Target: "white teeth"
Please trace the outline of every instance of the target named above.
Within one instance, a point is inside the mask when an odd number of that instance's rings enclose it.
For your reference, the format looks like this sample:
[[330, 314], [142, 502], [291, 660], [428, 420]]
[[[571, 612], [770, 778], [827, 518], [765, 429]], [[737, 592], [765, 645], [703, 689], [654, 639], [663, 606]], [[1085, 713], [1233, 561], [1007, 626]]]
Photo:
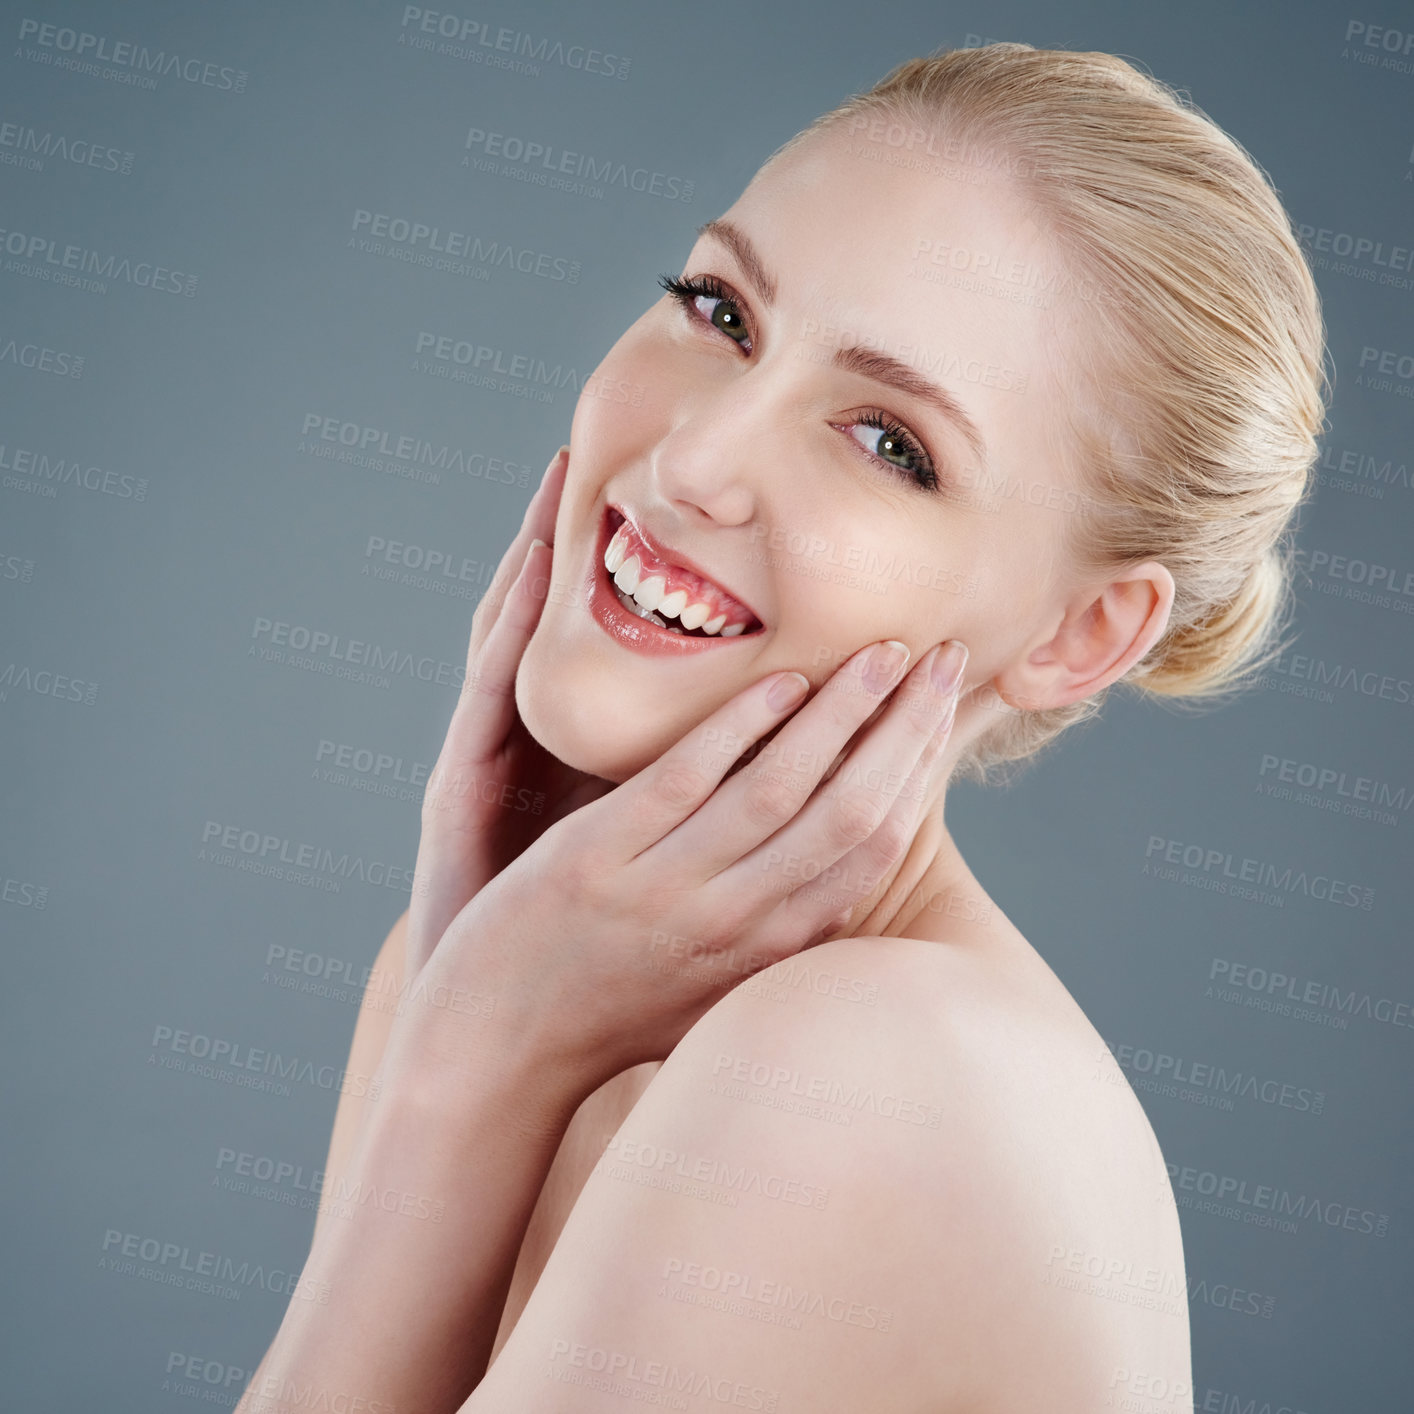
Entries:
[[603, 562], [625, 605], [643, 617], [663, 627], [686, 630], [700, 629], [707, 635], [727, 637], [739, 635], [745, 631], [747, 624], [739, 622], [727, 625], [725, 612], [714, 614], [712, 606], [702, 601], [689, 602], [689, 592], [681, 588], [667, 594], [668, 577], [663, 574], [644, 575], [644, 568], [637, 554], [629, 554], [630, 537], [628, 524], [624, 522], [613, 535], [605, 548]]
[[661, 575], [654, 575], [640, 581], [632, 592], [635, 599], [642, 607], [651, 612], [659, 609], [666, 590], [666, 577]]
[[633, 597], [618, 591], [617, 596], [624, 608], [649, 621], [660, 627], [669, 627], [666, 621], [656, 614], [643, 608]]
[[641, 570], [640, 562], [636, 555], [631, 555], [620, 566], [614, 575], [614, 583], [627, 594], [632, 595], [637, 587]]
[[612, 575], [620, 568], [626, 555], [627, 549], [627, 540], [626, 527], [622, 525], [612, 538], [605, 550], [604, 563], [608, 572]]

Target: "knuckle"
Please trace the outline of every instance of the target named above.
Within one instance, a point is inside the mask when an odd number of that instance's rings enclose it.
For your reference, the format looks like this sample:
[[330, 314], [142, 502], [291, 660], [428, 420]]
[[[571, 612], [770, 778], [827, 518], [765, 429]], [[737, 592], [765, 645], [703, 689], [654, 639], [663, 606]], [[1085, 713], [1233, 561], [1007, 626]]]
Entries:
[[499, 597], [494, 587], [482, 597], [473, 612], [471, 623], [473, 637], [483, 633], [491, 620], [495, 618], [499, 607]]
[[832, 801], [827, 819], [827, 826], [833, 845], [847, 847], [859, 844], [868, 839], [879, 829], [885, 814], [884, 808], [874, 793], [866, 790], [852, 790], [838, 793]]
[[484, 670], [479, 662], [466, 673], [459, 705], [464, 704], [468, 698], [502, 698], [515, 695], [514, 681], [508, 683], [497, 676]]
[[707, 793], [709, 783], [703, 772], [685, 762], [679, 761], [664, 765], [651, 779], [651, 791], [655, 800], [670, 808], [676, 808], [692, 803]]
[[753, 823], [772, 823], [789, 818], [796, 813], [798, 803], [796, 793], [792, 787], [782, 780], [765, 776], [752, 779], [744, 792], [743, 801], [744, 810]]
[[890, 812], [877, 829], [871, 842], [872, 850], [879, 859], [890, 862], [903, 853], [912, 835], [907, 822], [898, 812]]
[[878, 699], [869, 695], [854, 681], [837, 678], [831, 680], [829, 686], [833, 689], [827, 697], [832, 725], [836, 728], [850, 730], [857, 728], [862, 718], [879, 706]]
[[918, 737], [926, 740], [934, 734], [939, 722], [939, 716], [934, 700], [922, 691], [916, 691], [900, 699], [900, 707], [911, 730]]
[[443, 822], [449, 814], [465, 803], [467, 793], [464, 782], [457, 776], [444, 770], [434, 772], [424, 790], [420, 811], [423, 824], [437, 824]]

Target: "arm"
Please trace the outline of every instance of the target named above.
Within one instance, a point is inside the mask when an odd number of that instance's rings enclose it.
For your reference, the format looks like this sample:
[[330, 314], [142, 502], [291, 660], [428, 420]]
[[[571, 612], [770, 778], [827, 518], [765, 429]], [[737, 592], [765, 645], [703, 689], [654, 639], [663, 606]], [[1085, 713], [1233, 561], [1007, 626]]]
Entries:
[[[339, 1100], [310, 1257], [276, 1341], [257, 1368], [240, 1408], [282, 1408], [290, 1380], [304, 1379], [303, 1390], [354, 1391], [364, 1372], [379, 1370], [379, 1387], [450, 1406], [486, 1364], [522, 1235], [556, 1149], [558, 1119], [532, 1122], [537, 1140], [519, 1150], [500, 1148], [486, 1170], [489, 1196], [483, 1209], [465, 1209], [462, 1175], [445, 1173], [435, 1144], [423, 1149], [456, 1116], [475, 1131], [509, 1101], [502, 1090], [517, 1084], [514, 1042], [500, 1046], [495, 1024], [484, 1022], [485, 1060], [467, 1072], [451, 1112], [426, 1113], [421, 1095], [390, 1086], [379, 1105], [363, 1093], [345, 1092]], [[423, 801], [423, 823], [409, 909], [392, 927], [375, 965], [383, 985], [364, 991], [348, 1072], [388, 1080], [385, 1056], [397, 1015], [449, 923], [494, 874], [548, 824], [606, 788], [552, 760], [525, 732], [512, 704], [515, 667], [540, 611], [534, 571], [545, 569], [569, 448], [560, 447], [472, 620], [465, 683]], [[547, 809], [536, 816], [508, 817], [467, 782], [532, 782]], [[400, 1352], [381, 1366], [360, 1335], [379, 1299], [364, 1279], [388, 1284], [378, 1323]], [[378, 1264], [403, 1239], [406, 1264]], [[423, 1303], [444, 1291], [448, 1298], [431, 1316]], [[518, 1102], [536, 1117], [540, 1107], [533, 1093]], [[466, 1268], [458, 1267], [458, 1244], [473, 1251]], [[393, 1193], [392, 1213], [375, 1207]], [[450, 1265], [463, 1280], [443, 1280]], [[355, 1252], [367, 1267], [347, 1261]], [[323, 1306], [343, 1297], [327, 1315]]]
[[[374, 1076], [380, 1066], [404, 981], [404, 952], [408, 915], [406, 909], [392, 926], [375, 959], [371, 977], [361, 1000], [346, 1069], [350, 1075]], [[315, 1241], [333, 1219], [324, 1196], [338, 1193], [340, 1175], [344, 1175], [370, 1105], [368, 1096], [348, 1088], [338, 1099], [324, 1171], [320, 1208], [316, 1211]]]
[[561, 1137], [587, 1089], [563, 1069], [542, 1063], [546, 1052], [529, 1021], [507, 1002], [479, 1022], [476, 1074], [463, 1073], [454, 1097], [445, 1092], [448, 1071], [434, 1063], [403, 1064], [386, 1055], [378, 1068], [379, 1094], [368, 1106], [339, 1188], [344, 1201], [317, 1232], [297, 1290], [278, 1333], [237, 1408], [239, 1414], [283, 1414], [321, 1393], [337, 1407], [364, 1407], [368, 1414], [391, 1414], [391, 1409], [454, 1410], [483, 1375], [522, 1238]]

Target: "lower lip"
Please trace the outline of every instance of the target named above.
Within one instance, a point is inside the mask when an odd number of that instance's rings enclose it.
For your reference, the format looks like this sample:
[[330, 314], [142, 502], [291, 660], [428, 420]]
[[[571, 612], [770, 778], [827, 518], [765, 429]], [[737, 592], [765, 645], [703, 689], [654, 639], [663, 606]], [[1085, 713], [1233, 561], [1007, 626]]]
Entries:
[[713, 651], [727, 651], [734, 646], [755, 641], [762, 631], [728, 637], [680, 634], [658, 626], [626, 609], [619, 601], [604, 562], [604, 555], [616, 527], [611, 528], [606, 510], [602, 515], [588, 582], [586, 599], [591, 615], [608, 634], [625, 647], [649, 656], [684, 656]]

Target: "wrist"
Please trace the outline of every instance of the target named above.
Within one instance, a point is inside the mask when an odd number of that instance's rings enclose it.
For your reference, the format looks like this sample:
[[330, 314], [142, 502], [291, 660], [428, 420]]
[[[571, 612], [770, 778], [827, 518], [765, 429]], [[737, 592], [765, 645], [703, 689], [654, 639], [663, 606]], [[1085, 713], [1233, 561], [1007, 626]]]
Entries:
[[428, 975], [429, 967], [403, 997], [378, 1070], [376, 1113], [386, 1121], [398, 1111], [435, 1125], [463, 1112], [469, 1095], [525, 1132], [563, 1132], [581, 1102], [601, 1083], [592, 1067], [570, 1045], [565, 1027], [555, 1027], [546, 1009], [525, 989], [480, 982], [477, 993], [439, 986]]

